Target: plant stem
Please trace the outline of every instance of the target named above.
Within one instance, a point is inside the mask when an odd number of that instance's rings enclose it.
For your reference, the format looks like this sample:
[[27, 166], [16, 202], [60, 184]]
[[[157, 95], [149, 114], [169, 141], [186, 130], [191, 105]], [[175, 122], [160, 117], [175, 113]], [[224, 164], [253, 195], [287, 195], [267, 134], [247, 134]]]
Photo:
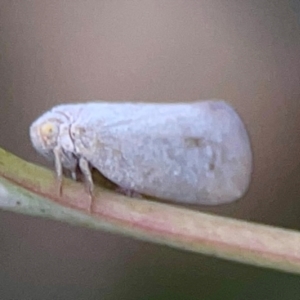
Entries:
[[90, 199], [82, 184], [65, 178], [63, 182], [63, 195], [59, 195], [53, 172], [25, 161], [11, 154], [0, 148], [0, 208], [26, 214], [50, 218], [78, 225], [122, 234], [136, 238], [177, 248], [259, 266], [300, 274], [300, 233], [294, 231], [212, 215], [153, 201], [130, 198], [96, 186], [92, 209], [89, 212]]

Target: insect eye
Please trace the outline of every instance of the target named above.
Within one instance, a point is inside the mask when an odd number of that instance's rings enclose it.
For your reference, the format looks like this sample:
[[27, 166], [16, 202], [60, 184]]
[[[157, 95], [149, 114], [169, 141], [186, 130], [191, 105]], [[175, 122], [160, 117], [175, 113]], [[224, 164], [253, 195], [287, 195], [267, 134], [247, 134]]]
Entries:
[[40, 130], [41, 134], [47, 136], [47, 135], [51, 135], [53, 133], [54, 129], [54, 124], [50, 123], [52, 122], [46, 122], [48, 123], [44, 123], [41, 127]]
[[55, 122], [47, 121], [41, 125], [39, 129], [40, 133], [41, 136], [44, 141], [44, 142], [48, 144], [53, 143], [56, 138], [58, 133], [58, 129], [57, 124], [53, 123]]

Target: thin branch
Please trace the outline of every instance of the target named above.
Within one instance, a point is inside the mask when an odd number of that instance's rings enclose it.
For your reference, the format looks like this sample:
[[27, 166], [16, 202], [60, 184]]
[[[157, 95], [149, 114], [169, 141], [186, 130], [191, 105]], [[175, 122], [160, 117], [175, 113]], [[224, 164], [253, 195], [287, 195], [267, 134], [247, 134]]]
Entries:
[[296, 273], [300, 273], [300, 233], [293, 231], [211, 215], [152, 201], [129, 198], [98, 187], [96, 189], [93, 209], [91, 213], [88, 211], [90, 200], [82, 184], [64, 178], [63, 185], [63, 195], [59, 197], [53, 173], [46, 169], [29, 163], [5, 151], [0, 148], [0, 208], [16, 212], [50, 218], [82, 226], [124, 234], [132, 237], [181, 249], [214, 256], [230, 260]]

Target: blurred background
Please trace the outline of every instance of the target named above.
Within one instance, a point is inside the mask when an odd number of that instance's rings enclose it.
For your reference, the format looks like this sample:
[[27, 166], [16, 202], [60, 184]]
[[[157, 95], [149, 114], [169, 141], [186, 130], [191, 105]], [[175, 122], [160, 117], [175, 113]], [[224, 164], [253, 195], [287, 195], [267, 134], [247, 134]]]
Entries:
[[[43, 112], [60, 103], [86, 102], [97, 99], [104, 100], [173, 102], [217, 98], [225, 99], [236, 108], [244, 121], [251, 137], [255, 160], [253, 178], [248, 194], [236, 203], [211, 208], [203, 207], [198, 209], [221, 215], [300, 230], [300, 140], [299, 136], [300, 114], [300, 1], [232, 0], [225, 1], [217, 0], [206, 1], [178, 0], [131, 1], [99, 0], [76, 1], [0, 0], [0, 146], [29, 161], [51, 167], [32, 149], [28, 134], [28, 128], [31, 122]], [[79, 228], [57, 222], [0, 211], [0, 300], [13, 299], [242, 299], [300, 299], [300, 277], [185, 252], [147, 243], [116, 235]]]

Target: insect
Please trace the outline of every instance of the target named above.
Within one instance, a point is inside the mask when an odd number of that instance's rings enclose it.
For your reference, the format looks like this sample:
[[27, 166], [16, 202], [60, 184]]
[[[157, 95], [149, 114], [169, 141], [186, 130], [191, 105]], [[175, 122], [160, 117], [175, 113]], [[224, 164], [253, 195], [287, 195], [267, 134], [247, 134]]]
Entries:
[[93, 181], [91, 173], [92, 166], [121, 188], [157, 198], [184, 203], [214, 205], [233, 201], [243, 196], [249, 186], [252, 169], [252, 154], [248, 134], [242, 121], [234, 109], [222, 100], [208, 100], [188, 103], [119, 103], [95, 102], [76, 104], [65, 104], [56, 106], [38, 118], [30, 127], [30, 137], [35, 149], [48, 159], [54, 161], [57, 178], [61, 187], [63, 168], [68, 169], [76, 179], [76, 167], [80, 169], [85, 179], [89, 192], [93, 193]]

